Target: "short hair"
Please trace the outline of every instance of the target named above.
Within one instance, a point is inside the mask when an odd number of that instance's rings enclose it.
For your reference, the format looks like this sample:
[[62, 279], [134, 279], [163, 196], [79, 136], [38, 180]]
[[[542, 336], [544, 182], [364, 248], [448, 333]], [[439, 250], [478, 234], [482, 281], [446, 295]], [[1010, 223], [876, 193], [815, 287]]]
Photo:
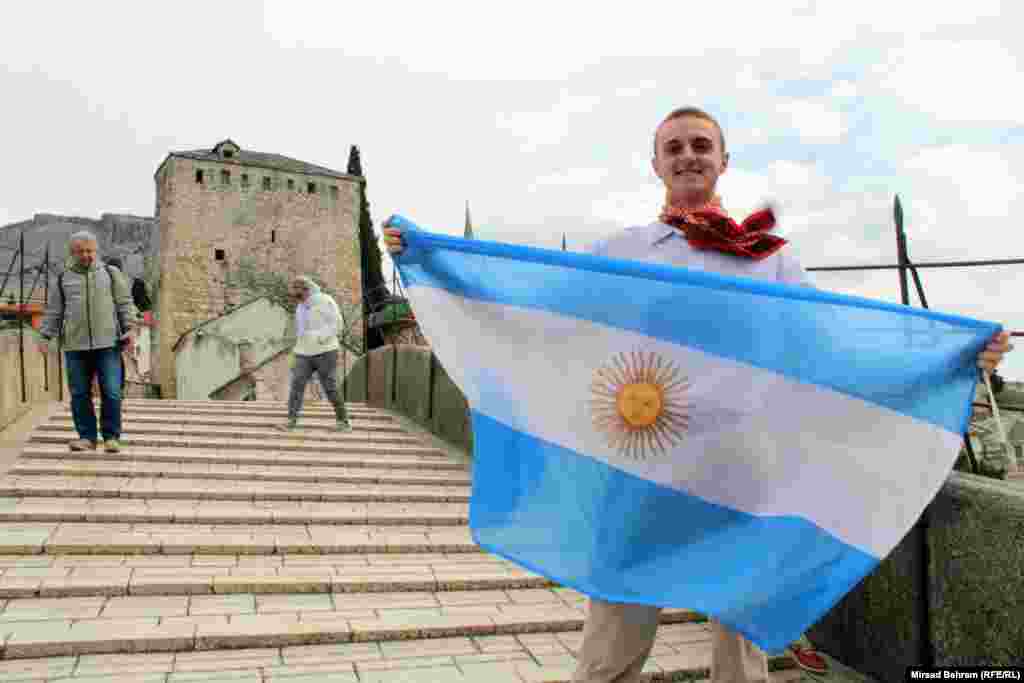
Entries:
[[723, 153], [726, 149], [724, 134], [721, 124], [711, 115], [698, 107], [679, 107], [670, 112], [658, 125], [655, 130], [653, 146], [654, 148], [654, 155], [657, 156], [657, 133], [663, 124], [671, 120], [688, 117], [701, 119], [713, 123], [719, 132], [720, 142]]
[[69, 244], [78, 241], [90, 241], [98, 244], [98, 240], [95, 234], [86, 230], [82, 230], [72, 234], [69, 239]]

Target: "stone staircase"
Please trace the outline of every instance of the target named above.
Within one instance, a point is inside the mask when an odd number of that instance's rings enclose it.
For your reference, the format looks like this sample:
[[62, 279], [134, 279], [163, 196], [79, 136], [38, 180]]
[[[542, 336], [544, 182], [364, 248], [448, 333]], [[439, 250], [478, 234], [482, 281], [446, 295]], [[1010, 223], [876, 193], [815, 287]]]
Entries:
[[[309, 404], [299, 430], [287, 435], [272, 428], [285, 418], [282, 405], [262, 402], [191, 402], [130, 400], [124, 406], [124, 447], [121, 453], [69, 453], [65, 443], [75, 435], [67, 406], [38, 428], [0, 485], [0, 581], [1, 681], [185, 681], [502, 682], [568, 681], [581, 638], [585, 598], [475, 547], [468, 531], [469, 472], [464, 462], [386, 412], [354, 403], [349, 408], [354, 434], [332, 432], [333, 416], [325, 404]], [[647, 670], [654, 681], [705, 677], [711, 656], [704, 617], [685, 610], [666, 610]], [[774, 658], [775, 682], [799, 679], [790, 659]]]

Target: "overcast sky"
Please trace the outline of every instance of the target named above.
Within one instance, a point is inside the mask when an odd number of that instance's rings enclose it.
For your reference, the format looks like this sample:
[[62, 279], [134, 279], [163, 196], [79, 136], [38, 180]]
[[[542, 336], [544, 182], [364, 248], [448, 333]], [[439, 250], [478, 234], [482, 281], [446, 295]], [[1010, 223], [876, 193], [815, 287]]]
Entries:
[[[228, 136], [247, 149], [279, 153], [344, 171], [350, 144], [360, 145], [374, 223], [398, 212], [431, 231], [461, 234], [465, 201], [469, 201], [477, 237], [557, 249], [563, 233], [574, 250], [623, 226], [652, 221], [663, 198], [649, 160], [653, 127], [674, 106], [697, 105], [720, 117], [733, 158], [719, 185], [726, 207], [740, 218], [767, 199], [779, 206], [780, 228], [806, 266], [895, 262], [891, 199], [902, 195], [912, 259], [923, 261], [1024, 257], [1020, 217], [1024, 215], [1024, 94], [1021, 3], [984, 0], [918, 3], [800, 1], [688, 3], [570, 3], [518, 1], [514, 3], [155, 2], [22, 2], [0, 22], [0, 89], [3, 105], [0, 225], [48, 212], [96, 218], [106, 211], [152, 216], [155, 196], [152, 175], [168, 151], [211, 147]], [[938, 310], [1003, 322], [1010, 329], [1024, 330], [1024, 265], [921, 272], [930, 305]], [[818, 287], [898, 302], [897, 275], [891, 272], [816, 275]], [[1003, 375], [1024, 381], [1023, 349], [1008, 356]]]

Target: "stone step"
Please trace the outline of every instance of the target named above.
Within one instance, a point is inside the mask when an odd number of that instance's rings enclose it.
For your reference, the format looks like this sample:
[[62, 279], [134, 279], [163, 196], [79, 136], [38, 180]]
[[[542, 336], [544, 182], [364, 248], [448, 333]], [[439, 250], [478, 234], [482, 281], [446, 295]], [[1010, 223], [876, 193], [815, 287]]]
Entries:
[[128, 451], [112, 454], [99, 451], [70, 452], [65, 444], [28, 443], [22, 450], [21, 458], [60, 460], [72, 458], [80, 461], [88, 460], [159, 463], [169, 463], [248, 466], [383, 469], [464, 472], [467, 466], [440, 452], [406, 456], [390, 454], [391, 450], [385, 447], [367, 451], [366, 455], [318, 455], [324, 450], [303, 452], [270, 450], [212, 449], [205, 451], [183, 447], [134, 446]]
[[[283, 404], [275, 408], [231, 408], [219, 409], [201, 408], [185, 411], [177, 409], [143, 407], [137, 408], [122, 408], [122, 418], [133, 418], [142, 417], [186, 420], [191, 419], [207, 420], [217, 418], [232, 420], [258, 419], [275, 423], [284, 421], [287, 417], [287, 409]], [[371, 410], [347, 410], [349, 417], [359, 422], [384, 426], [394, 426], [398, 424], [397, 420], [389, 413]], [[308, 409], [304, 407], [300, 416], [300, 423], [309, 420], [333, 420], [335, 416], [333, 409], [329, 407], [322, 409]], [[54, 413], [55, 418], [71, 418], [69, 406], [65, 403], [62, 408]]]
[[[141, 414], [124, 411], [123, 416], [123, 428], [125, 432], [138, 431], [142, 425], [166, 425], [170, 424], [200, 427], [213, 427], [247, 429], [271, 429], [283, 422], [285, 417], [236, 416], [226, 415], [202, 416], [194, 416], [175, 414], [163, 415]], [[406, 433], [398, 423], [372, 418], [368, 416], [350, 416], [350, 422], [358, 432], [366, 431], [382, 433]], [[298, 431], [303, 433], [316, 430], [334, 431], [335, 425], [334, 414], [312, 417], [304, 415], [300, 421]], [[49, 421], [39, 427], [51, 428], [53, 424], [70, 427], [74, 424], [70, 413], [59, 413], [52, 416]]]
[[36, 497], [17, 498], [0, 498], [0, 522], [81, 522], [96, 523], [111, 522], [165, 524], [172, 523], [234, 525], [283, 524], [364, 525], [390, 526], [413, 523], [433, 527], [468, 525], [468, 504], [462, 503], [412, 502], [408, 503], [367, 502], [335, 503], [292, 501], [183, 499]]
[[8, 560], [0, 579], [0, 598], [7, 600], [62, 597], [232, 594], [387, 593], [453, 591], [497, 591], [553, 588], [555, 584], [544, 577], [531, 573], [503, 560], [482, 553], [472, 554], [368, 555], [319, 555], [257, 556], [235, 555], [123, 556], [43, 556], [24, 558], [22, 564]]
[[[456, 636], [400, 641], [378, 641], [249, 648], [126, 654], [84, 654], [41, 659], [17, 659], [0, 662], [0, 681], [41, 680], [88, 683], [131, 680], [158, 683], [177, 683], [187, 681], [234, 681], [238, 683], [309, 683], [313, 681], [337, 683], [502, 683], [568, 683], [583, 636], [579, 630], [557, 630], [540, 633]], [[644, 681], [705, 680], [710, 663], [710, 643], [706, 625], [700, 622], [665, 623], [658, 628], [652, 652], [645, 669]], [[802, 678], [787, 657], [772, 657], [770, 683], [794, 683]]]
[[[215, 438], [231, 435], [237, 438], [271, 441], [282, 440], [306, 442], [310, 441], [335, 444], [346, 444], [354, 442], [387, 445], [421, 445], [421, 439], [401, 431], [377, 432], [365, 432], [358, 430], [345, 434], [336, 431], [332, 428], [309, 429], [301, 428], [288, 432], [284, 432], [270, 428], [235, 427], [223, 426], [203, 426], [180, 423], [175, 424], [167, 423], [156, 425], [126, 421], [122, 427], [125, 442], [143, 440], [150, 436], [170, 438], [178, 437]], [[33, 435], [54, 437], [62, 442], [78, 438], [73, 424], [52, 422], [39, 425]]]
[[200, 478], [210, 480], [300, 482], [332, 482], [352, 484], [374, 484], [448, 486], [469, 486], [472, 478], [467, 474], [456, 474], [451, 472], [408, 469], [385, 469], [365, 467], [342, 468], [336, 467], [317, 467], [305, 465], [258, 465], [179, 463], [157, 462], [145, 460], [112, 460], [103, 458], [104, 453], [98, 453], [95, 459], [78, 458], [71, 454], [61, 460], [22, 456], [7, 472], [11, 475], [46, 475], [112, 477], [133, 477], [146, 476], [181, 479]]
[[[187, 433], [176, 436], [170, 435], [124, 435], [120, 441], [123, 449], [144, 446], [156, 448], [184, 448], [213, 450], [263, 450], [322, 453], [357, 454], [431, 455], [449, 458], [443, 451], [417, 441], [406, 444], [380, 443], [377, 436], [362, 434], [339, 435], [329, 441], [302, 438], [300, 431], [295, 435], [278, 433], [271, 437], [261, 438], [249, 438], [245, 435], [214, 437], [193, 436]], [[62, 433], [35, 430], [29, 439], [29, 443], [65, 444], [76, 436], [72, 430]]]
[[0, 484], [0, 497], [55, 497], [149, 499], [191, 499], [237, 501], [258, 501], [265, 500], [340, 502], [469, 502], [470, 489], [464, 485], [437, 485], [428, 487], [420, 485], [358, 484], [203, 478], [178, 478], [143, 476], [94, 477], [87, 476], [16, 475], [5, 478]]
[[230, 554], [263, 555], [295, 553], [314, 554], [386, 553], [479, 553], [467, 527], [417, 524], [372, 525], [358, 524], [345, 525], [266, 523], [254, 525], [211, 525], [182, 522], [178, 523], [72, 523], [10, 522], [0, 523], [0, 555], [78, 554], [95, 555], [149, 555]]
[[[174, 402], [158, 400], [142, 400], [122, 402], [123, 414], [176, 415], [183, 416], [270, 416], [284, 418], [287, 414], [287, 405], [282, 402], [243, 402], [236, 404], [213, 401], [196, 401]], [[394, 417], [385, 411], [362, 404], [346, 403], [346, 412], [353, 417], [384, 422], [394, 422]], [[303, 407], [302, 417], [333, 417], [334, 413], [333, 409], [327, 402], [306, 402]], [[70, 406], [65, 403], [64, 413], [70, 415]]]
[[[220, 407], [237, 408], [258, 407], [262, 408], [283, 406], [285, 402], [272, 400], [257, 400], [249, 401], [237, 400], [233, 401], [225, 400], [158, 399], [138, 398], [128, 398], [123, 401], [124, 405], [133, 407], [138, 406], [145, 407], [149, 406], [170, 407], [181, 410], [185, 410], [193, 408], [216, 408]], [[304, 406], [311, 408], [319, 408], [328, 409], [331, 405], [325, 400], [317, 400], [313, 401], [305, 401]], [[345, 407], [368, 410], [378, 410], [362, 402], [347, 402]]]
[[[252, 594], [169, 596], [126, 596], [11, 600], [0, 615], [0, 631], [4, 631], [3, 659], [15, 659], [113, 653], [182, 652], [197, 650], [290, 646], [330, 643], [380, 643], [421, 639], [560, 632], [581, 630], [585, 611], [582, 595], [559, 593], [557, 589], [486, 591], [376, 593]], [[704, 621], [702, 616], [689, 610], [666, 610], [662, 616], [662, 624], [692, 624]]]

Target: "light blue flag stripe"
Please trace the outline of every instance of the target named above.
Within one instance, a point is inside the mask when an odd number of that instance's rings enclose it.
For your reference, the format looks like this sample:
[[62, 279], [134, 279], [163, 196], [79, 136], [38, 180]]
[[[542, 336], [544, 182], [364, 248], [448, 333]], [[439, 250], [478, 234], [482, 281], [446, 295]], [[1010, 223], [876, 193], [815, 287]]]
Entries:
[[478, 412], [472, 412], [473, 440], [481, 446], [474, 460], [470, 521], [474, 539], [481, 547], [584, 594], [610, 601], [692, 609], [713, 616], [770, 652], [777, 652], [795, 640], [877, 565], [880, 560], [842, 542], [802, 518], [790, 516], [755, 516], [713, 504], [642, 479], [510, 428]]
[[[943, 427], [953, 433], [965, 432], [978, 375], [973, 359], [1001, 326], [994, 323], [780, 283], [762, 282], [678, 268], [425, 233], [409, 220], [395, 216], [390, 222], [403, 230], [408, 248], [396, 259], [405, 287], [420, 285], [438, 288], [468, 298], [548, 311], [639, 332], [850, 395]], [[626, 298], [630, 306], [609, 306]]]

